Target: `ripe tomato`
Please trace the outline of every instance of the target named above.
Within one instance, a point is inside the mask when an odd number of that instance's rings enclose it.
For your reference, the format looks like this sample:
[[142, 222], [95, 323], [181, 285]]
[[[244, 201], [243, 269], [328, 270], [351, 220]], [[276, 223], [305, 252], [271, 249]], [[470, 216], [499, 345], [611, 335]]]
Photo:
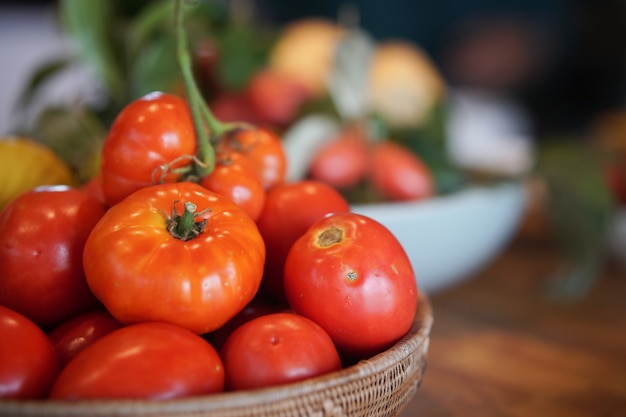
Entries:
[[355, 185], [363, 179], [367, 174], [369, 167], [369, 146], [364, 136], [357, 129], [346, 129], [338, 134], [336, 138], [322, 147], [314, 156], [309, 167], [309, 172], [310, 178], [318, 180], [340, 189], [344, 189]]
[[263, 123], [280, 128], [285, 126], [294, 120], [301, 105], [310, 95], [305, 85], [294, 78], [268, 69], [263, 69], [253, 74], [245, 90], [246, 97], [253, 111], [258, 115], [258, 119]]
[[24, 316], [4, 306], [0, 306], [0, 398], [16, 398], [24, 399], [31, 398], [45, 398], [59, 372], [59, 364], [53, 347], [46, 335], [37, 325]]
[[215, 166], [212, 172], [201, 180], [200, 184], [211, 191], [215, 192], [224, 196], [241, 207], [252, 219], [256, 221], [260, 215], [265, 201], [265, 189], [261, 183], [255, 167], [252, 164], [248, 157], [239, 153], [232, 153], [220, 157]]
[[267, 190], [283, 182], [285, 178], [287, 165], [286, 156], [282, 143], [279, 137], [270, 130], [258, 127], [238, 129], [223, 137], [218, 145], [218, 152], [230, 153], [237, 152], [242, 153], [248, 157], [256, 168], [264, 188]]
[[284, 280], [285, 290], [290, 306], [297, 312], [313, 320], [328, 332], [340, 352], [356, 358], [368, 357], [387, 348], [407, 333], [411, 326], [416, 312], [418, 290], [410, 261], [402, 246], [391, 232], [379, 223], [368, 217], [353, 213], [337, 213], [325, 217], [315, 223], [292, 246], [286, 259]]
[[82, 191], [65, 186], [42, 186], [21, 195], [12, 201], [0, 214], [0, 304], [13, 309], [43, 327], [55, 325], [73, 315], [98, 305], [86, 282], [82, 267], [83, 247], [92, 228], [106, 212], [102, 203]]
[[221, 349], [225, 341], [232, 332], [243, 324], [257, 317], [268, 314], [275, 313], [283, 310], [282, 306], [277, 306], [267, 300], [260, 291], [255, 298], [240, 312], [234, 317], [218, 329], [204, 336], [217, 350]]
[[58, 357], [61, 367], [63, 367], [82, 350], [103, 336], [123, 326], [116, 320], [104, 308], [83, 313], [73, 317], [64, 322], [49, 332], [48, 336], [54, 347]]
[[262, 285], [264, 289], [280, 301], [286, 301], [283, 286], [283, 275], [284, 263], [291, 245], [316, 221], [328, 213], [349, 211], [350, 207], [347, 201], [336, 189], [319, 181], [307, 180], [281, 184], [268, 191], [264, 208], [257, 222], [258, 227], [266, 245], [267, 251], [267, 257]]
[[131, 325], [112, 332], [96, 341], [81, 352], [62, 370], [52, 388], [49, 398], [56, 399], [109, 399], [118, 398], [171, 399], [224, 391], [224, 368], [218, 354], [212, 346], [199, 336], [188, 330], [172, 324], [151, 322]]
[[[109, 209], [94, 228], [85, 245], [83, 263], [88, 284], [94, 293], [117, 320], [124, 324], [148, 321], [162, 321], [177, 324], [198, 333], [205, 333], [217, 329], [244, 308], [254, 297], [260, 285], [265, 257], [265, 246], [255, 223], [241, 208], [224, 197], [210, 191], [195, 183], [184, 182], [162, 184], [143, 188]], [[189, 221], [193, 226], [185, 241], [183, 236], [176, 237], [178, 220]], [[191, 211], [185, 214], [185, 206]]]
[[[146, 95], [128, 104], [118, 115], [112, 125], [104, 142], [101, 155], [101, 177], [103, 193], [109, 205], [113, 205], [140, 188], [153, 184], [156, 180], [162, 182], [175, 182], [180, 176], [169, 171], [186, 166], [191, 162], [187, 157], [196, 155], [196, 140], [194, 127], [189, 108], [185, 100], [177, 96], [159, 92]], [[166, 164], [171, 164], [168, 172], [160, 172], [160, 167]]]
[[305, 317], [292, 313], [285, 312], [266, 315], [253, 319], [242, 325], [229, 336], [220, 352], [226, 371], [226, 389], [231, 390], [240, 390], [267, 387], [301, 380], [341, 369], [341, 362], [337, 351], [330, 337], [320, 326]]
[[373, 148], [370, 163], [370, 179], [374, 187], [382, 194], [392, 200], [416, 200], [426, 198], [432, 195], [434, 191], [434, 181], [428, 168], [417, 155], [402, 145], [388, 140], [379, 143]]

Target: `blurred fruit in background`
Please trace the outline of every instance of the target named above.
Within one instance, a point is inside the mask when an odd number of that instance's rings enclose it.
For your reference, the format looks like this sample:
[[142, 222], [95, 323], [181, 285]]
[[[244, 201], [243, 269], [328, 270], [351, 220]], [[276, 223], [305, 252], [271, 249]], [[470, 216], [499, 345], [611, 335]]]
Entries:
[[0, 142], [0, 210], [17, 196], [38, 186], [45, 185], [75, 185], [78, 180], [68, 165], [48, 147], [31, 139], [22, 137], [1, 137]]

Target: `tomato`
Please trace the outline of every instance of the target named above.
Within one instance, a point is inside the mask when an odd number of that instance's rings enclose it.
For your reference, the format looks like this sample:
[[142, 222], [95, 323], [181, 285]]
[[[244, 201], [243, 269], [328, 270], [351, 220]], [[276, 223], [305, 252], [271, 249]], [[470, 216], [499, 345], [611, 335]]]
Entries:
[[[198, 333], [205, 333], [217, 329], [240, 311], [252, 300], [260, 286], [265, 258], [265, 246], [255, 223], [241, 208], [221, 195], [214, 193], [195, 183], [183, 182], [161, 184], [140, 189], [108, 210], [92, 231], [85, 245], [83, 261], [87, 282], [94, 293], [117, 320], [124, 324], [148, 321], [161, 321], [177, 324]], [[188, 233], [181, 233], [175, 224], [188, 222]]]
[[58, 357], [61, 367], [63, 367], [82, 350], [103, 336], [123, 326], [116, 320], [105, 310], [100, 309], [83, 313], [75, 316], [62, 323], [49, 332], [48, 336], [54, 347]]
[[281, 140], [275, 133], [270, 130], [258, 127], [244, 128], [238, 129], [224, 136], [218, 145], [218, 151], [226, 153], [238, 152], [246, 154], [256, 168], [263, 186], [267, 190], [283, 182], [285, 178], [287, 165], [286, 156]]
[[41, 185], [73, 185], [77, 182], [75, 175], [65, 161], [64, 161], [49, 148], [31, 139], [22, 137], [1, 137], [0, 142], [0, 185], [0, 210], [13, 199], [23, 193]]
[[[146, 95], [128, 104], [116, 117], [104, 142], [101, 155], [101, 177], [103, 192], [108, 204], [113, 205], [140, 188], [159, 182], [174, 182], [181, 177], [172, 171], [189, 165], [192, 157], [196, 154], [196, 140], [194, 127], [189, 108], [185, 100], [175, 95], [157, 92]], [[170, 169], [160, 170], [166, 165]]]
[[79, 190], [65, 186], [42, 186], [21, 195], [12, 201], [0, 214], [0, 303], [24, 315], [42, 327], [52, 326], [78, 313], [98, 305], [86, 282], [82, 267], [83, 247], [92, 228], [106, 212], [101, 202]]
[[265, 201], [265, 190], [262, 184], [255, 168], [247, 156], [239, 153], [230, 153], [230, 154], [220, 157], [212, 172], [201, 180], [199, 184], [212, 191], [222, 195], [240, 206], [252, 219], [256, 221], [260, 215]]
[[24, 316], [4, 306], [0, 306], [0, 398], [29, 399], [46, 397], [53, 383], [59, 372], [59, 364], [53, 347], [46, 335], [37, 325]]
[[283, 286], [283, 273], [284, 263], [291, 245], [316, 221], [328, 213], [349, 211], [350, 207], [347, 201], [336, 189], [319, 181], [307, 180], [290, 183], [285, 183], [275, 187], [268, 191], [264, 208], [257, 222], [258, 227], [266, 245], [267, 251], [267, 257], [262, 285], [265, 290], [282, 301], [286, 301]]
[[374, 187], [382, 194], [392, 200], [415, 200], [427, 198], [434, 193], [434, 180], [428, 168], [417, 155], [407, 148], [400, 144], [387, 140], [376, 145], [372, 151], [370, 163], [370, 179]]
[[210, 108], [215, 117], [224, 122], [245, 122], [253, 124], [257, 124], [260, 122], [257, 115], [243, 92], [219, 91], [210, 102]]
[[100, 175], [96, 175], [90, 179], [85, 183], [84, 183], [80, 189], [84, 192], [94, 197], [100, 201], [104, 204], [106, 204], [106, 200], [102, 188], [102, 183]]
[[111, 399], [116, 398], [171, 399], [224, 391], [224, 368], [218, 354], [212, 346], [199, 336], [188, 330], [172, 324], [151, 322], [131, 325], [112, 332], [104, 336], [83, 350], [62, 370], [52, 388], [49, 398], [56, 399]]
[[272, 313], [278, 312], [282, 310], [282, 306], [277, 306], [269, 301], [260, 291], [255, 298], [240, 312], [234, 317], [214, 332], [210, 333], [204, 336], [218, 351], [223, 345], [225, 341], [232, 332], [243, 324], [257, 317]]
[[340, 189], [344, 189], [355, 185], [366, 177], [369, 167], [369, 157], [368, 144], [364, 136], [358, 130], [352, 129], [346, 129], [338, 134], [336, 138], [325, 145], [314, 155], [309, 167], [309, 174], [311, 178], [324, 182], [332, 186]]
[[260, 121], [271, 126], [284, 127], [294, 120], [300, 107], [303, 103], [310, 95], [305, 85], [293, 78], [269, 69], [263, 69], [253, 74], [245, 90], [246, 97], [249, 102], [251, 107], [258, 116]]
[[267, 387], [302, 380], [341, 369], [341, 361], [332, 340], [322, 328], [312, 321], [300, 315], [286, 312], [266, 315], [253, 319], [242, 325], [229, 336], [220, 352], [226, 371], [226, 389], [231, 390], [240, 390]]
[[406, 334], [411, 326], [416, 312], [418, 290], [410, 261], [402, 246], [389, 230], [371, 218], [353, 213], [336, 213], [322, 218], [310, 227], [291, 247], [285, 263], [284, 284], [289, 305], [297, 312], [313, 320], [328, 332], [340, 352], [349, 356], [359, 358], [368, 357], [387, 348]]

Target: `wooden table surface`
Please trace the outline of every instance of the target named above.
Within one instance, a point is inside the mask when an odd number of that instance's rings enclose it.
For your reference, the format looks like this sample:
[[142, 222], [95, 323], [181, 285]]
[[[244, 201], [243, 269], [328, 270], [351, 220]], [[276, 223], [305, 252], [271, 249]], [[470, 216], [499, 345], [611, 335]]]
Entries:
[[559, 257], [552, 246], [532, 240], [516, 239], [495, 261], [469, 281], [455, 288], [430, 297], [435, 312], [426, 372], [418, 392], [402, 412], [401, 417], [423, 417], [464, 416], [611, 417], [626, 416], [626, 274], [610, 262], [602, 272], [590, 294], [581, 301], [565, 303], [546, 299], [541, 289], [549, 275], [559, 266]]

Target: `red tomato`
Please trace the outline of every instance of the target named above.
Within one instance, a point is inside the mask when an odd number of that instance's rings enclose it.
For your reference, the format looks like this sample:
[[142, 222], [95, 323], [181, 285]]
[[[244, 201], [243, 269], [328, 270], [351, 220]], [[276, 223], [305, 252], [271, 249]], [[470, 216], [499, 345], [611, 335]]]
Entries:
[[260, 122], [257, 115], [246, 98], [244, 93], [236, 93], [228, 91], [219, 92], [210, 102], [210, 108], [215, 117], [224, 122], [245, 122], [253, 124], [257, 124]]
[[240, 390], [267, 387], [301, 380], [321, 375], [341, 369], [341, 362], [337, 351], [330, 337], [320, 326], [305, 317], [292, 313], [274, 313], [253, 319], [242, 325], [229, 336], [220, 352], [226, 371], [226, 389], [231, 390]]
[[238, 153], [232, 153], [219, 159], [215, 166], [214, 170], [200, 181], [200, 184], [211, 191], [215, 192], [224, 196], [241, 207], [252, 219], [256, 221], [260, 215], [265, 201], [265, 190], [260, 180], [256, 170], [252, 163], [245, 155]]
[[[210, 191], [195, 183], [181, 182], [144, 187], [110, 209], [93, 229], [85, 245], [83, 262], [87, 280], [92, 290], [116, 319], [124, 324], [148, 321], [162, 321], [177, 324], [198, 333], [205, 333], [217, 329], [243, 309], [254, 297], [260, 285], [265, 257], [265, 246], [255, 223], [241, 208], [224, 197]], [[176, 237], [178, 220], [189, 220], [193, 226], [185, 241], [183, 236]], [[185, 215], [185, 206], [191, 210]]]
[[58, 357], [61, 367], [63, 367], [82, 350], [103, 336], [123, 326], [116, 320], [105, 310], [94, 310], [77, 315], [62, 323], [51, 331], [48, 336], [54, 347]]
[[369, 155], [368, 144], [363, 135], [354, 129], [347, 129], [339, 134], [335, 139], [324, 146], [316, 153], [311, 162], [309, 168], [309, 173], [311, 178], [324, 182], [332, 186], [340, 189], [350, 187], [355, 185], [366, 177], [369, 167]]
[[280, 138], [270, 130], [258, 127], [254, 127], [236, 130], [225, 136], [221, 140], [218, 146], [218, 151], [225, 153], [239, 152], [245, 154], [252, 162], [256, 168], [263, 186], [267, 190], [284, 181], [287, 167], [286, 155]]
[[43, 398], [47, 397], [50, 389], [59, 372], [59, 364], [53, 346], [43, 331], [34, 323], [24, 316], [4, 306], [0, 306], [0, 398], [26, 399]]
[[52, 388], [49, 398], [66, 400], [91, 399], [137, 398], [144, 399], [171, 399], [224, 391], [224, 368], [218, 354], [212, 346], [199, 336], [188, 330], [172, 324], [151, 322], [131, 325], [112, 332], [98, 340], [81, 352], [62, 370]]
[[84, 183], [81, 190], [86, 193], [93, 196], [104, 204], [106, 204], [106, 202], [102, 188], [101, 179], [99, 174]]
[[268, 314], [279, 312], [282, 306], [280, 307], [274, 305], [266, 300], [262, 293], [259, 292], [255, 298], [240, 312], [234, 317], [214, 332], [205, 335], [205, 338], [218, 350], [222, 347], [225, 341], [232, 332], [243, 324], [255, 318]]
[[370, 179], [374, 187], [382, 194], [392, 200], [416, 200], [430, 197], [434, 192], [434, 181], [428, 167], [422, 162], [420, 158], [409, 149], [397, 143], [389, 141], [383, 141], [373, 148], [370, 163]]
[[267, 257], [262, 285], [265, 290], [282, 301], [286, 301], [283, 286], [283, 275], [284, 263], [291, 245], [316, 221], [328, 213], [349, 211], [350, 207], [347, 201], [336, 189], [319, 181], [305, 180], [292, 183], [285, 183], [275, 187], [268, 191], [264, 208], [257, 222], [261, 234], [265, 242], [267, 250]]
[[301, 105], [309, 96], [308, 89], [302, 84], [296, 80], [287, 76], [268, 69], [264, 69], [253, 74], [245, 91], [247, 100], [261, 122], [273, 126], [281, 127], [285, 126], [294, 120]]
[[[185, 100], [177, 96], [164, 93], [151, 93], [128, 104], [117, 116], [110, 129], [102, 148], [101, 161], [101, 177], [103, 193], [109, 205], [113, 205], [140, 188], [159, 182], [175, 182], [181, 177], [170, 171], [190, 164], [190, 158], [196, 154], [196, 139], [194, 127], [189, 108]], [[170, 163], [169, 170], [161, 172], [160, 167]]]
[[78, 313], [92, 308], [98, 305], [86, 282], [82, 267], [82, 257], [83, 247], [92, 228], [106, 212], [101, 202], [81, 191], [65, 186], [44, 186], [23, 194], [12, 201], [0, 214], [0, 303], [24, 315], [39, 325], [45, 327], [54, 325]]
[[328, 332], [340, 352], [359, 358], [368, 357], [389, 347], [407, 333], [411, 326], [416, 312], [418, 290], [410, 261], [402, 246], [391, 232], [379, 223], [367, 217], [353, 213], [337, 213], [325, 217], [317, 222], [293, 244], [286, 261], [284, 280], [285, 290], [290, 306], [297, 312], [313, 320]]

